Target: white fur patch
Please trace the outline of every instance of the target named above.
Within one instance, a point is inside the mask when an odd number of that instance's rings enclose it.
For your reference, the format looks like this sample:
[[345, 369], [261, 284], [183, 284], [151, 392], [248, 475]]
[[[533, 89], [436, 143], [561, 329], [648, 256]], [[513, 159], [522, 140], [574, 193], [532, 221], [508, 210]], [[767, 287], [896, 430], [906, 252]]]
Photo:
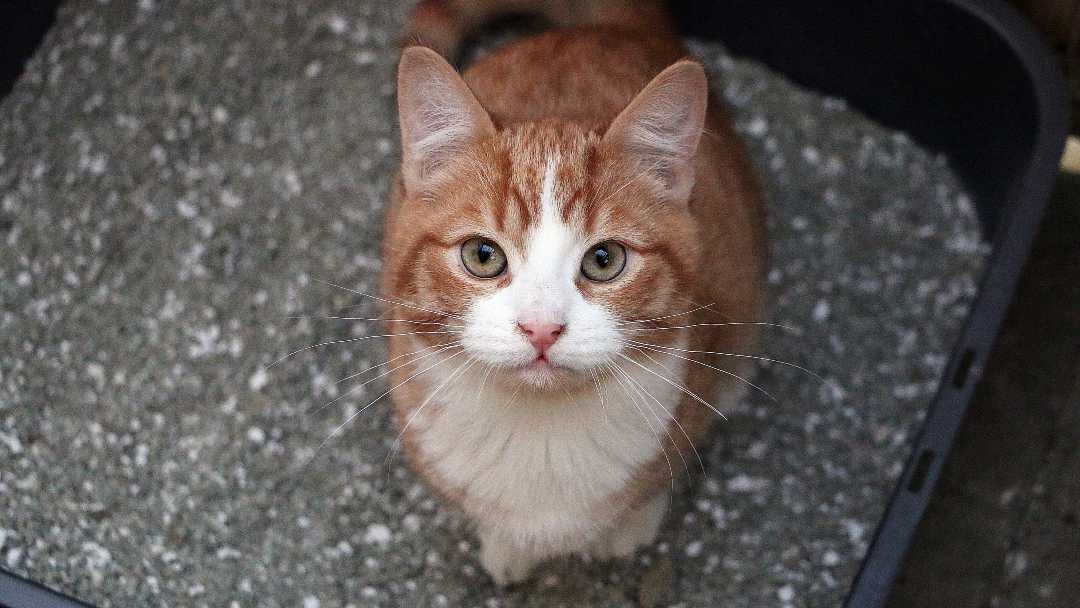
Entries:
[[[628, 376], [617, 380], [607, 373], [598, 390], [573, 397], [559, 390], [513, 388], [485, 381], [481, 366], [451, 378], [458, 362], [437, 370], [432, 386], [445, 385], [428, 406], [432, 413], [413, 426], [421, 437], [417, 444], [442, 479], [464, 496], [463, 507], [478, 523], [486, 535], [520, 547], [528, 547], [540, 556], [586, 550], [613, 522], [616, 511], [605, 503], [609, 496], [623, 489], [638, 467], [656, 457], [662, 442], [671, 442], [669, 426], [682, 393], [659, 377], [623, 361], [622, 366]], [[684, 381], [685, 362], [674, 357], [656, 357], [670, 372], [649, 363], [648, 367], [680, 384]], [[682, 462], [671, 462], [674, 476], [682, 475]]]
[[[427, 406], [430, 413], [413, 425], [419, 436], [418, 446], [443, 480], [464, 496], [463, 508], [478, 522], [486, 539], [497, 539], [540, 556], [583, 550], [611, 525], [617, 512], [604, 502], [610, 495], [623, 489], [639, 466], [657, 457], [662, 442], [669, 442], [670, 421], [683, 393], [660, 376], [682, 385], [686, 361], [673, 356], [659, 355], [646, 364], [655, 374], [618, 358], [623, 348], [616, 317], [608, 309], [586, 300], [576, 285], [582, 257], [591, 245], [584, 234], [563, 222], [558, 211], [561, 192], [556, 179], [559, 157], [549, 158], [541, 181], [540, 217], [527, 236], [525, 252], [509, 252], [511, 282], [493, 294], [474, 301], [467, 312], [462, 340], [465, 356], [432, 371], [431, 386], [439, 391]], [[541, 320], [566, 326], [546, 355], [551, 364], [579, 375], [586, 388], [599, 373], [597, 391], [567, 392], [541, 370], [534, 376], [524, 369], [537, 354], [517, 325], [522, 319]], [[517, 376], [520, 382], [489, 382], [488, 373]], [[626, 373], [613, 378], [610, 364], [618, 364]], [[682, 462], [671, 463], [676, 476], [682, 471]]]

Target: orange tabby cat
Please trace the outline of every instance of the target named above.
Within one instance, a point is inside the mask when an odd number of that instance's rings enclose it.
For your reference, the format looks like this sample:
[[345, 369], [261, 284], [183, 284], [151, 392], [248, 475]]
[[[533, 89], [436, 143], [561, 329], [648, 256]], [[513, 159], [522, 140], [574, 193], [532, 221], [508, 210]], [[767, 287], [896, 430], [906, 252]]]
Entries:
[[746, 353], [756, 340], [752, 325], [762, 312], [765, 253], [764, 211], [754, 177], [723, 108], [710, 93], [703, 68], [690, 59], [658, 4], [621, 0], [505, 2], [427, 0], [415, 9], [410, 24], [412, 38], [452, 55], [465, 34], [506, 10], [539, 12], [561, 28], [511, 44], [476, 63], [461, 77], [434, 49], [417, 46], [405, 48], [398, 70], [398, 97], [403, 157], [385, 230], [383, 292], [395, 334], [390, 343], [396, 418], [410, 462], [435, 491], [474, 520], [482, 543], [481, 562], [500, 585], [524, 579], [537, 562], [556, 555], [626, 556], [654, 539], [666, 509], [673, 478], [698, 463], [696, 451], [718, 413], [738, 396], [746, 359], [723, 357], [719, 353]]

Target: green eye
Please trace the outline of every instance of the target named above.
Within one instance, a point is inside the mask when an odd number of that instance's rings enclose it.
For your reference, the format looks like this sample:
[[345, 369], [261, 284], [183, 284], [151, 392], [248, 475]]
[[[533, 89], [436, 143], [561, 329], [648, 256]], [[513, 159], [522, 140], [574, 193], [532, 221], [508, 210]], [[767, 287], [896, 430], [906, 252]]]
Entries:
[[588, 250], [582, 260], [581, 271], [584, 276], [592, 281], [603, 282], [612, 280], [622, 272], [626, 263], [626, 250], [624, 246], [614, 241], [607, 241], [596, 245]]
[[474, 237], [463, 243], [461, 250], [461, 259], [466, 269], [475, 276], [481, 278], [493, 278], [502, 274], [507, 266], [506, 256], [500, 247], [492, 241], [481, 237]]

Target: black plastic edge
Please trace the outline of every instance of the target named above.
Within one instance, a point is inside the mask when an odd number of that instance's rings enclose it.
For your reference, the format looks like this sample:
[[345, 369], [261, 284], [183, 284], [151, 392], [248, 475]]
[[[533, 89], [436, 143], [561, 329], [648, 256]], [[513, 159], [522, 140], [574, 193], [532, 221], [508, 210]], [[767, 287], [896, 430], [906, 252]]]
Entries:
[[56, 592], [37, 583], [0, 569], [0, 608], [91, 608], [90, 605]]
[[[1015, 201], [995, 239], [993, 252], [975, 302], [903, 472], [847, 598], [845, 608], [877, 608], [884, 607], [933, 492], [979, 380], [984, 362], [992, 349], [1009, 306], [1050, 195], [1067, 132], [1066, 97], [1063, 79], [1045, 45], [1023, 16], [1001, 0], [947, 0], [976, 17], [1000, 35], [1026, 70], [1039, 112], [1039, 128], [1033, 156], [1011, 199]], [[962, 379], [957, 373], [962, 364], [966, 369]]]

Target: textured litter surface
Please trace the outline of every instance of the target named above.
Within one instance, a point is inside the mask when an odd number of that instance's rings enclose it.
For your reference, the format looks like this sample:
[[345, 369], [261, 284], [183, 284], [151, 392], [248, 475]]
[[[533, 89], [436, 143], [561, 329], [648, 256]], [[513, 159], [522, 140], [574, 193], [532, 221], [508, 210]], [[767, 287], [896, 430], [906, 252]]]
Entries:
[[370, 293], [377, 286], [379, 225], [397, 152], [392, 76], [404, 7], [395, 2], [70, 1], [13, 93], [0, 106], [0, 566], [104, 606], [659, 606], [836, 606], [842, 601], [893, 487], [971, 300], [984, 256], [971, 204], [942, 159], [927, 154], [902, 135], [880, 128], [838, 102], [801, 91], [759, 66], [730, 59], [719, 48], [698, 46], [732, 109], [768, 190], [773, 238], [773, 319], [795, 329], [767, 331], [763, 353], [812, 368], [825, 382], [784, 366], [762, 367], [756, 381], [776, 398], [753, 394], [730, 415], [706, 453], [707, 477], [678, 495], [658, 545], [614, 565], [561, 560], [541, 567], [534, 581], [506, 591], [494, 588], [477, 563], [478, 544], [463, 520], [431, 497], [399, 458], [387, 462], [394, 436], [385, 404], [371, 409], [318, 451], [333, 427], [388, 388], [380, 379], [312, 414], [356, 383], [335, 381], [383, 360], [383, 346], [375, 339], [305, 351], [266, 371], [267, 364], [296, 348], [322, 341], [380, 333], [376, 324], [288, 318], [299, 314], [373, 311], [369, 301], [318, 282], [320, 278]]

